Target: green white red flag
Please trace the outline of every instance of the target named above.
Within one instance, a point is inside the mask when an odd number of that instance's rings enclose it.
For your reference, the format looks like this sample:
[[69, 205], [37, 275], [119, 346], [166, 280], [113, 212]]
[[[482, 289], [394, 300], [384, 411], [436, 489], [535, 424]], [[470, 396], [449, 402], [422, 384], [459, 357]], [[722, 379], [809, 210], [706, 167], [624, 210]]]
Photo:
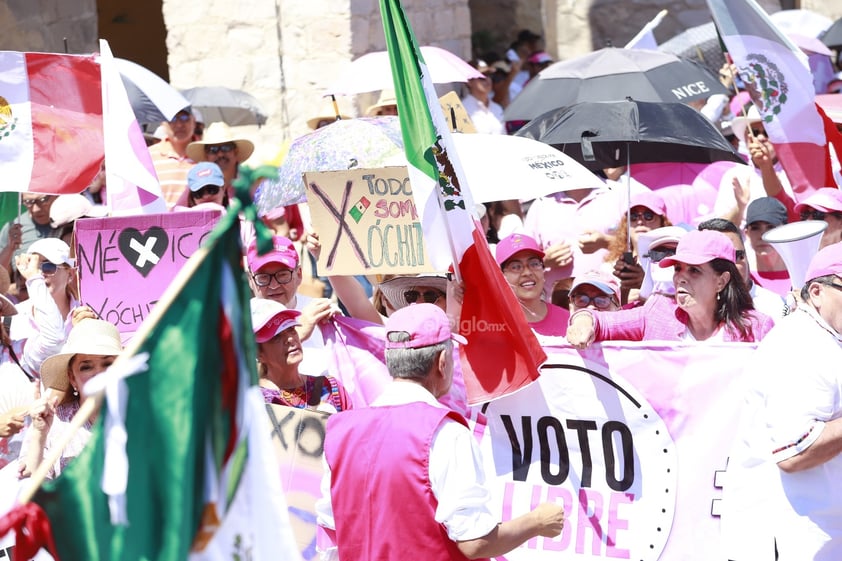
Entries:
[[779, 159], [788, 177], [797, 200], [802, 200], [817, 188], [836, 185], [831, 173], [823, 121], [816, 108], [814, 84], [807, 57], [772, 22], [763, 9], [753, 0], [706, 0], [721, 37], [754, 103], [761, 115], [768, 138], [774, 145]]
[[452, 264], [460, 273], [465, 286], [465, 294], [459, 325], [455, 326], [469, 343], [460, 349], [463, 371], [469, 404], [481, 403], [514, 392], [538, 378], [538, 366], [547, 358], [528, 325], [517, 301], [490, 252], [482, 232], [477, 229], [471, 214], [474, 206], [453, 142], [424, 59], [399, 0], [379, 0], [393, 77], [410, 181], [416, 206], [421, 217], [425, 243], [435, 270], [445, 270]]
[[[96, 422], [88, 444], [57, 478], [42, 485], [31, 502], [0, 518], [0, 528], [7, 527], [10, 519], [28, 524], [37, 516], [36, 504], [46, 515], [48, 531], [41, 531], [36, 548], [53, 537], [58, 556], [65, 560], [184, 561], [235, 559], [299, 559], [288, 518], [257, 381], [254, 343], [249, 310], [249, 291], [242, 265], [239, 226], [239, 200], [235, 200], [206, 242], [187, 262], [116, 366], [147, 354], [143, 371], [120, 379], [109, 371], [92, 381], [105, 384], [108, 399]], [[17, 534], [17, 547], [32, 551], [27, 535]], [[111, 400], [122, 392], [127, 397], [121, 404]]]
[[103, 114], [100, 69], [93, 56], [0, 51], [0, 175], [3, 179], [0, 191], [30, 191], [39, 193], [62, 194], [79, 193], [87, 187], [99, 171], [103, 160]]

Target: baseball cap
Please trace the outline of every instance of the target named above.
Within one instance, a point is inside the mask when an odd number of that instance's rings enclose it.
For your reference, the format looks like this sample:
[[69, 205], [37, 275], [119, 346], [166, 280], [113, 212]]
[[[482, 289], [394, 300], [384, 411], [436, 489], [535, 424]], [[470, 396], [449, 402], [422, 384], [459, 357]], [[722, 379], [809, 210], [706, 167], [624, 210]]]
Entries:
[[748, 206], [746, 212], [746, 224], [749, 225], [755, 222], [766, 222], [776, 227], [786, 223], [787, 221], [787, 214], [786, 207], [779, 201], [772, 197], [761, 197], [751, 202]]
[[292, 270], [296, 269], [298, 265], [298, 255], [296, 250], [292, 243], [288, 238], [281, 236], [272, 236], [273, 248], [268, 252], [262, 255], [258, 255], [255, 239], [249, 245], [247, 251], [247, 259], [249, 268], [252, 273], [256, 272], [266, 265], [272, 263], [278, 263]]
[[83, 217], [103, 217], [107, 215], [108, 209], [102, 205], [94, 205], [84, 196], [80, 194], [59, 195], [50, 207], [50, 225], [54, 228], [58, 228]]
[[250, 305], [253, 329], [257, 343], [263, 343], [269, 341], [278, 334], [290, 328], [300, 325], [297, 318], [301, 315], [299, 311], [287, 308], [275, 300], [260, 298], [251, 298]]
[[578, 286], [585, 285], [590, 285], [595, 287], [607, 295], [614, 295], [620, 302], [620, 286], [618, 280], [615, 276], [600, 271], [594, 270], [580, 275], [575, 278], [569, 292], [573, 293]]
[[838, 242], [825, 247], [817, 252], [810, 262], [805, 277], [808, 283], [814, 279], [828, 275], [842, 275], [842, 242]]
[[666, 206], [662, 198], [654, 192], [648, 191], [641, 191], [632, 195], [629, 207], [642, 206], [661, 216], [666, 216]]
[[533, 252], [543, 259], [545, 254], [538, 243], [532, 238], [523, 234], [515, 233], [506, 237], [497, 244], [495, 251], [495, 255], [498, 265], [502, 265], [515, 254], [521, 251], [528, 250]]
[[32, 243], [27, 250], [28, 253], [36, 253], [42, 256], [48, 261], [56, 265], [67, 265], [73, 267], [75, 264], [75, 260], [69, 257], [70, 249], [68, 245], [63, 241], [57, 238], [42, 238]]
[[799, 213], [809, 208], [816, 209], [825, 212], [842, 212], [842, 191], [834, 187], [823, 187], [818, 189], [811, 195], [799, 203], [795, 205], [795, 211]]
[[662, 259], [658, 264], [662, 268], [672, 266], [676, 263], [682, 263], [694, 265], [700, 265], [719, 258], [735, 262], [736, 254], [735, 248], [729, 238], [722, 233], [717, 231], [708, 230], [700, 231], [696, 230], [688, 232], [681, 237], [676, 248], [676, 252], [674, 256]]
[[222, 187], [225, 182], [223, 172], [216, 163], [210, 162], [200, 162], [191, 168], [188, 173], [187, 180], [188, 186], [191, 192], [196, 192], [208, 185], [214, 185]]
[[[437, 344], [449, 339], [464, 344], [468, 343], [465, 338], [451, 332], [449, 321], [444, 311], [434, 304], [421, 303], [399, 309], [387, 318], [385, 325], [386, 338], [385, 349], [421, 348]], [[409, 341], [389, 341], [389, 333], [404, 332], [409, 334]]]
[[553, 58], [547, 53], [543, 51], [538, 52], [533, 54], [527, 58], [529, 63], [538, 64], [553, 62]]
[[655, 229], [639, 234], [638, 239], [638, 244], [640, 248], [645, 241], [646, 250], [658, 247], [665, 244], [677, 244], [680, 240], [688, 231], [680, 226], [666, 226]]

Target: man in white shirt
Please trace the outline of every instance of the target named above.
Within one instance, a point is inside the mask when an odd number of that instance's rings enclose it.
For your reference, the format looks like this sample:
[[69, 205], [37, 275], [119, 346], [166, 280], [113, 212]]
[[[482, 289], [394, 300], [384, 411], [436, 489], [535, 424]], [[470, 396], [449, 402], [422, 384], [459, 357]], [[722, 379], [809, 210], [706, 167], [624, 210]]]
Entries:
[[491, 99], [492, 86], [491, 75], [495, 70], [484, 61], [479, 60], [475, 62], [478, 70], [483, 74], [483, 78], [473, 78], [468, 81], [467, 86], [469, 92], [461, 101], [477, 132], [483, 134], [506, 134], [502, 107]]

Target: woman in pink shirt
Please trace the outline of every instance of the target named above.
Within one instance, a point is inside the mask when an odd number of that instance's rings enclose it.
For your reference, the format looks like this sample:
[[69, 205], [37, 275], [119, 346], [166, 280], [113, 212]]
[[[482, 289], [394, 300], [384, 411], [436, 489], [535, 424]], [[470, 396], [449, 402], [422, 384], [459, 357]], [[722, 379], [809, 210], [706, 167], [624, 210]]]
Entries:
[[659, 264], [662, 268], [674, 267], [673, 281], [676, 289], [675, 297], [654, 295], [641, 307], [609, 313], [581, 310], [572, 315], [567, 333], [568, 342], [578, 348], [585, 348], [594, 341], [615, 340], [739, 341], [746, 342], [759, 341], [771, 328], [774, 322], [771, 318], [754, 310], [751, 296], [735, 265], [736, 250], [728, 237], [718, 231], [690, 231], [679, 240], [675, 255], [661, 260]]

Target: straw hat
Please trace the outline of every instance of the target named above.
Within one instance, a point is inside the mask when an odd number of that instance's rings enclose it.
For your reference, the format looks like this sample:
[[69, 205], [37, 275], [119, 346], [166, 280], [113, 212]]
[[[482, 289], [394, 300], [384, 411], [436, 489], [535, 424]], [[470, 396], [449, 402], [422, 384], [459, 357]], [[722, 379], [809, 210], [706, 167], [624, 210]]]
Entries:
[[395, 310], [403, 308], [408, 305], [404, 298], [404, 292], [408, 291], [420, 286], [433, 288], [446, 294], [447, 288], [447, 276], [440, 274], [422, 274], [414, 276], [399, 276], [384, 282], [379, 285], [379, 289], [392, 305]]
[[[329, 98], [324, 98], [317, 113], [312, 117], [306, 121], [309, 128], [316, 130], [320, 121], [327, 120], [335, 120], [337, 116], [332, 100]], [[339, 117], [342, 119], [352, 119], [351, 111], [348, 108], [346, 103], [341, 97], [336, 100], [339, 111]]]
[[202, 140], [191, 142], [186, 149], [187, 156], [195, 162], [201, 162], [206, 161], [205, 150], [205, 145], [214, 145], [232, 142], [237, 146], [237, 159], [238, 163], [242, 163], [250, 157], [254, 151], [254, 145], [250, 140], [242, 138], [236, 138], [234, 134], [226, 123], [222, 122], [213, 122], [205, 129]]
[[108, 356], [117, 356], [123, 351], [119, 332], [115, 326], [107, 321], [95, 319], [84, 319], [71, 330], [67, 340], [63, 346], [60, 353], [52, 356], [43, 361], [40, 371], [44, 387], [51, 388], [66, 392], [69, 388], [68, 368], [70, 360], [77, 354]]
[[376, 102], [367, 109], [365, 115], [368, 117], [374, 117], [380, 108], [391, 106], [397, 106], [396, 96], [394, 90], [382, 90]]

